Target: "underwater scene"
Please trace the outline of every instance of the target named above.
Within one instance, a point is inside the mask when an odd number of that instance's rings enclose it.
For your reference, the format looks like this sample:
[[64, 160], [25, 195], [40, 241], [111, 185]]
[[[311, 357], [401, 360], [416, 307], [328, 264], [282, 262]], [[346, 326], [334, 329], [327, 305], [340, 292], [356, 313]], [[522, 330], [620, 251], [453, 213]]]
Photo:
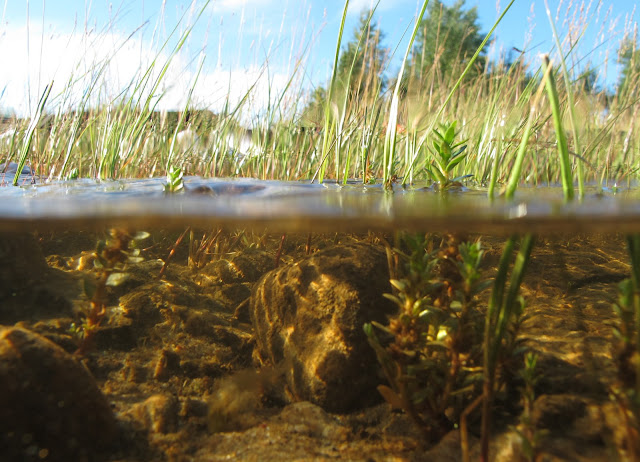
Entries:
[[2, 224], [0, 284], [0, 401], [3, 451], [8, 460], [478, 460], [488, 450], [493, 460], [629, 460], [638, 443], [639, 317], [640, 219], [633, 190], [588, 195], [578, 206], [563, 201], [559, 189], [521, 190], [515, 199], [489, 201], [480, 192], [461, 187], [444, 195], [425, 187], [385, 189], [354, 184], [344, 186], [241, 180], [227, 181], [189, 177], [181, 185], [181, 195], [163, 193], [164, 179], [50, 183], [2, 189]]
[[0, 24], [0, 52], [6, 64], [0, 72], [0, 462], [427, 461], [621, 461], [640, 462], [640, 89], [640, 53], [637, 2], [595, 1], [384, 0], [276, 2], [272, 0], [165, 0], [161, 2], [44, 0], [40, 2], [4, 2]]

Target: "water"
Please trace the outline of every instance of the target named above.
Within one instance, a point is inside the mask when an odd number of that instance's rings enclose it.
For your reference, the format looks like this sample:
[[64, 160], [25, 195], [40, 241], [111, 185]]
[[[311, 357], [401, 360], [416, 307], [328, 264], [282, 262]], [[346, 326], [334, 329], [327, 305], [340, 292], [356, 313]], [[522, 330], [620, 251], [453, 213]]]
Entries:
[[290, 183], [244, 179], [234, 180], [203, 179], [194, 177], [185, 179], [186, 193], [167, 195], [163, 193], [164, 179], [102, 181], [86, 180], [40, 184], [27, 184], [17, 188], [1, 188], [0, 215], [0, 230], [28, 230], [38, 223], [47, 228], [71, 226], [98, 228], [110, 226], [181, 228], [186, 223], [196, 226], [216, 225], [234, 227], [267, 226], [274, 231], [386, 231], [398, 229], [437, 231], [474, 231], [479, 233], [500, 234], [519, 232], [640, 232], [640, 206], [638, 190], [616, 188], [615, 192], [591, 188], [583, 201], [565, 202], [560, 188], [530, 188], [520, 190], [512, 202], [498, 198], [492, 202], [487, 199], [485, 190], [467, 189], [440, 194], [430, 189], [417, 187], [404, 189], [397, 185], [392, 195], [378, 185]]
[[[381, 294], [394, 292], [388, 278], [405, 278], [403, 258], [393, 247], [410, 254], [408, 241], [397, 240], [403, 231], [429, 233], [428, 248], [450, 256], [433, 278], [448, 278], [429, 303], [440, 306], [461, 290], [452, 269], [461, 258], [456, 248], [461, 239], [482, 242], [481, 280], [495, 278], [507, 236], [531, 232], [538, 235], [520, 292], [527, 304], [517, 330], [518, 346], [539, 356], [533, 408], [536, 428], [546, 430], [539, 453], [563, 459], [602, 460], [617, 452], [623, 459], [626, 424], [611, 393], [622, 380], [612, 326], [621, 325], [612, 304], [619, 297], [618, 284], [631, 274], [624, 233], [640, 232], [640, 202], [635, 189], [589, 190], [584, 200], [566, 203], [559, 188], [521, 189], [513, 201], [487, 201], [486, 191], [462, 189], [441, 194], [427, 188], [394, 186], [393, 195], [379, 186], [185, 178], [185, 193], [163, 194], [164, 179], [39, 183], [24, 175], [21, 187], [0, 187], [0, 326], [8, 328], [0, 333], [0, 447], [8, 448], [9, 460], [144, 460], [181, 459], [208, 460], [360, 459], [440, 460], [449, 449], [460, 459], [459, 448], [432, 447], [408, 417], [381, 402], [376, 386], [388, 384], [361, 327], [367, 321], [387, 325], [393, 305]], [[493, 453], [511, 461], [520, 441], [511, 426], [522, 424], [521, 352], [506, 360], [505, 385], [497, 393]], [[481, 335], [491, 289], [478, 293], [472, 329]], [[469, 389], [447, 404], [444, 420], [460, 415], [474, 395]], [[458, 357], [470, 370], [482, 362], [482, 349], [477, 340]], [[478, 450], [479, 410], [469, 416], [472, 453]], [[31, 333], [47, 339], [67, 353], [36, 346]], [[452, 309], [446, 325], [456, 325], [459, 309]], [[440, 332], [438, 341], [449, 346], [449, 337]], [[357, 358], [344, 364], [344, 350]], [[390, 340], [379, 330], [381, 342]]]

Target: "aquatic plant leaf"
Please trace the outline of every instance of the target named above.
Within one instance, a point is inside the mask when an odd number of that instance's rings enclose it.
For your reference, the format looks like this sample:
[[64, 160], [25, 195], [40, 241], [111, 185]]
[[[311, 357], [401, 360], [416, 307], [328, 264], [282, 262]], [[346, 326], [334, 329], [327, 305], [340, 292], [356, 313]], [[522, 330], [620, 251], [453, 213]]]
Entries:
[[460, 155], [451, 159], [446, 166], [446, 171], [448, 172], [450, 171], [457, 166], [460, 162], [466, 158], [466, 154], [464, 155]]
[[393, 390], [389, 387], [384, 385], [379, 385], [377, 388], [378, 391], [387, 402], [394, 408], [399, 409], [404, 409], [404, 400]]
[[83, 288], [84, 292], [87, 297], [87, 298], [92, 299], [94, 295], [96, 290], [96, 286], [95, 281], [88, 277], [84, 277], [83, 282]]
[[453, 121], [447, 128], [444, 137], [445, 142], [450, 146], [452, 142], [455, 137], [455, 131], [457, 123], [457, 121]]
[[400, 307], [404, 306], [404, 303], [396, 296], [392, 294], [386, 293], [384, 293], [383, 296], [384, 297], [392, 301], [398, 305]]
[[392, 286], [398, 290], [398, 291], [402, 292], [406, 291], [407, 285], [406, 281], [394, 279], [390, 279], [390, 282]]

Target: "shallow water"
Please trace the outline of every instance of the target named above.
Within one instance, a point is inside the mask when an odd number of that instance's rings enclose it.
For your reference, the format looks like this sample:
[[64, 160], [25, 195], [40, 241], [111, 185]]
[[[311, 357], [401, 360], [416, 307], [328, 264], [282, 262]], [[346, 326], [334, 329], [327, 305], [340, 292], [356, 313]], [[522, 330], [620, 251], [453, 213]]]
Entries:
[[[519, 337], [525, 350], [539, 354], [534, 413], [535, 426], [546, 432], [539, 453], [561, 460], [604, 460], [623, 453], [625, 425], [610, 394], [616, 375], [613, 326], [619, 323], [613, 309], [619, 282], [630, 275], [624, 233], [640, 231], [640, 203], [636, 190], [590, 191], [582, 202], [564, 203], [561, 188], [520, 189], [515, 200], [488, 202], [485, 191], [463, 189], [442, 194], [420, 187], [385, 192], [378, 186], [294, 183], [186, 178], [184, 194], [164, 195], [163, 180], [79, 181], [0, 188], [0, 327], [25, 329], [52, 341], [76, 361], [82, 361], [108, 405], [104, 418], [116, 428], [112, 434], [83, 420], [96, 403], [79, 400], [74, 412], [58, 394], [71, 385], [47, 379], [32, 394], [53, 397], [43, 404], [23, 395], [13, 403], [0, 402], [0, 443], [12, 448], [16, 460], [56, 460], [56, 453], [79, 459], [96, 450], [97, 460], [322, 460], [333, 458], [365, 460], [460, 460], [459, 431], [453, 430], [434, 446], [426, 444], [407, 416], [384, 404], [330, 413], [332, 405], [312, 393], [305, 403], [291, 383], [280, 389], [284, 377], [302, 373], [289, 359], [273, 365], [257, 346], [261, 312], [275, 326], [282, 319], [287, 340], [302, 336], [305, 344], [311, 343], [327, 314], [346, 306], [346, 313], [385, 301], [381, 294], [393, 292], [388, 280], [396, 231], [457, 232], [472, 240], [481, 237], [485, 254], [481, 269], [484, 278], [494, 278], [506, 236], [518, 232], [539, 233], [521, 291], [527, 303]], [[115, 229], [148, 232], [130, 261], [113, 272], [127, 276], [103, 289], [104, 312], [90, 346], [77, 332], [94, 300], [95, 288], [106, 273], [95, 257]], [[517, 378], [513, 389], [498, 398], [492, 452], [498, 460], [515, 460], [518, 441], [514, 428], [523, 413]], [[33, 403], [34, 413], [56, 424], [56, 441], [82, 441], [70, 453], [36, 433], [41, 421], [21, 411]], [[478, 460], [479, 420], [471, 413], [469, 435], [473, 460]], [[10, 373], [17, 378], [39, 373], [38, 364], [47, 364], [46, 357], [30, 368], [24, 362]], [[373, 355], [365, 365], [375, 385], [386, 383]], [[477, 296], [480, 313], [486, 310], [490, 289]], [[85, 440], [71, 430], [75, 421], [87, 429]], [[320, 353], [336, 342], [336, 335], [317, 345]], [[321, 311], [320, 319], [308, 321], [310, 307]], [[8, 362], [6, 349], [0, 348], [0, 366]], [[358, 389], [351, 376], [343, 390]], [[376, 256], [364, 272], [361, 267], [372, 254]], [[95, 442], [112, 437], [106, 449]], [[446, 249], [446, 237], [433, 239]], [[61, 367], [60, 380], [72, 372]], [[292, 302], [293, 312], [279, 311]], [[381, 402], [375, 388], [368, 393]], [[355, 331], [362, 337], [361, 318]], [[0, 397], [14, 392], [0, 388]], [[113, 243], [116, 257], [121, 249]]]
[[640, 232], [640, 190], [617, 188], [613, 190], [590, 187], [582, 201], [564, 202], [561, 188], [524, 188], [518, 191], [515, 200], [507, 201], [499, 197], [491, 203], [483, 189], [462, 189], [441, 194], [429, 188], [395, 186], [392, 194], [378, 185], [281, 182], [245, 179], [227, 180], [192, 177], [185, 179], [185, 192], [171, 195], [163, 194], [164, 179], [100, 181], [84, 180], [38, 184], [25, 184], [19, 187], [0, 187], [0, 230], [29, 230], [35, 225], [51, 228], [73, 226], [96, 229], [124, 225], [136, 228], [157, 227], [180, 229], [186, 223], [195, 226], [255, 227], [267, 226], [274, 231], [387, 231], [396, 229], [438, 231], [470, 231], [500, 235], [518, 232]]

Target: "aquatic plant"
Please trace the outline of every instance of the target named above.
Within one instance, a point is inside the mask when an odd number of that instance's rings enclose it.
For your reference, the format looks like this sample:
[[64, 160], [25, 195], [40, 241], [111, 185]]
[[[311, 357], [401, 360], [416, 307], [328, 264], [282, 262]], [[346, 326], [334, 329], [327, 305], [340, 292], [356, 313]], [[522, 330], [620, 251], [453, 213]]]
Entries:
[[619, 405], [625, 425], [626, 438], [623, 457], [632, 460], [639, 460], [640, 456], [640, 235], [635, 234], [627, 237], [628, 249], [631, 261], [631, 277], [624, 280], [619, 284], [619, 297], [613, 308], [619, 319], [618, 325], [614, 326], [614, 333], [616, 341], [613, 346], [613, 355], [617, 370], [617, 379], [610, 390], [614, 399]]
[[[397, 247], [392, 251], [401, 258], [401, 264], [391, 272], [400, 274], [399, 278], [390, 280], [396, 293], [384, 295], [398, 305], [399, 313], [385, 326], [374, 322], [363, 326], [390, 386], [380, 385], [378, 389], [384, 398], [393, 406], [404, 410], [424, 435], [426, 441], [435, 442], [457, 424], [461, 414], [481, 389], [482, 377], [482, 314], [478, 307], [478, 295], [490, 285], [490, 281], [482, 280], [479, 267], [483, 253], [480, 240], [473, 243], [461, 242], [456, 236], [448, 235], [439, 247], [435, 245], [436, 236], [405, 234], [398, 244], [407, 248], [406, 253]], [[374, 330], [374, 326], [381, 332], [380, 337]]]
[[[515, 335], [510, 329], [514, 319], [521, 315], [524, 307], [524, 300], [518, 295], [534, 242], [534, 236], [530, 234], [524, 236], [521, 240], [516, 237], [509, 238], [505, 244], [498, 268], [498, 272], [495, 278], [484, 325], [483, 348], [483, 389], [482, 422], [481, 458], [484, 462], [489, 460], [489, 438], [491, 431], [491, 411], [498, 382], [497, 378], [500, 362], [513, 354], [513, 347], [515, 343]], [[518, 241], [520, 241], [520, 246], [509, 278], [508, 274], [513, 252]]]
[[532, 352], [528, 352], [524, 357], [524, 366], [520, 372], [520, 376], [523, 382], [521, 390], [521, 395], [523, 410], [519, 418], [519, 424], [514, 428], [520, 439], [520, 450], [525, 460], [531, 462], [536, 461], [536, 455], [540, 445], [540, 440], [546, 432], [542, 430], [537, 429], [533, 420], [533, 406], [535, 399], [535, 387], [541, 377], [536, 370], [538, 355]]
[[181, 168], [173, 167], [173, 165], [169, 167], [166, 178], [166, 183], [164, 186], [164, 192], [170, 194], [179, 192], [184, 190], [183, 172]]
[[92, 347], [95, 334], [107, 312], [107, 287], [119, 285], [126, 281], [129, 276], [126, 270], [127, 264], [143, 261], [136, 243], [151, 236], [146, 232], [138, 232], [131, 235], [127, 230], [120, 228], [108, 229], [106, 238], [98, 241], [95, 253], [94, 265], [98, 272], [97, 280], [92, 280], [86, 276], [84, 280], [84, 290], [89, 302], [89, 307], [82, 315], [82, 321], [71, 325], [70, 332], [81, 340], [76, 354], [83, 355]]
[[451, 173], [460, 162], [464, 159], [466, 155], [465, 151], [467, 147], [466, 140], [460, 141], [455, 140], [457, 134], [456, 131], [457, 120], [452, 123], [441, 125], [440, 130], [433, 128], [433, 132], [436, 137], [433, 141], [432, 160], [430, 165], [425, 168], [430, 177], [438, 184], [440, 190], [445, 190], [455, 185], [462, 179], [471, 175], [466, 175], [454, 178], [451, 177]]

